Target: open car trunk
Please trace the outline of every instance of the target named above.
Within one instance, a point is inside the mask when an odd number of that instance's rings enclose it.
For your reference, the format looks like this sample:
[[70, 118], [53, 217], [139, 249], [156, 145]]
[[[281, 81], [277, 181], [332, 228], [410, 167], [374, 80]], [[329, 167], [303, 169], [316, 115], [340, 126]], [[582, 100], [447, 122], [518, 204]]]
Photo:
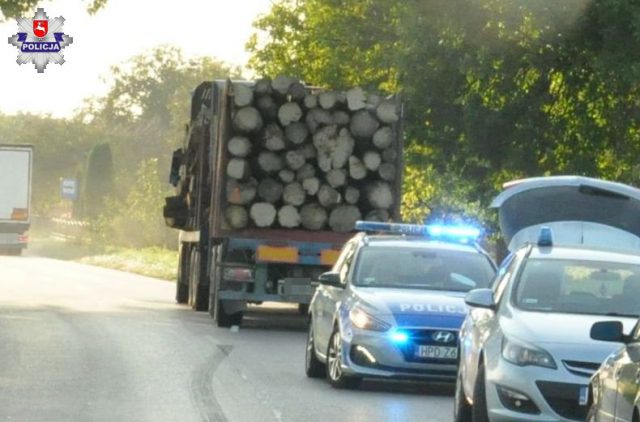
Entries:
[[581, 245], [620, 249], [640, 249], [640, 190], [627, 185], [579, 176], [554, 176], [519, 180], [505, 184], [505, 190], [494, 199], [490, 207], [499, 208], [499, 222], [501, 231], [509, 250], [513, 251], [525, 243], [536, 243], [541, 226], [552, 227], [554, 244], [567, 245]]

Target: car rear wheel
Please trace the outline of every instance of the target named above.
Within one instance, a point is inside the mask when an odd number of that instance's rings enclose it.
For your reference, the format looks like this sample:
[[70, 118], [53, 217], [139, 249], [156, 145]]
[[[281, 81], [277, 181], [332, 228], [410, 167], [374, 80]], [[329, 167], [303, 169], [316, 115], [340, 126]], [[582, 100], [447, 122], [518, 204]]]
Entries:
[[305, 358], [305, 372], [308, 377], [313, 378], [318, 378], [323, 377], [326, 373], [326, 367], [317, 357], [315, 350], [315, 342], [313, 330], [313, 325], [312, 321], [309, 321], [309, 325], [307, 343]]
[[463, 389], [461, 374], [459, 370], [458, 378], [456, 383], [456, 387], [454, 399], [454, 422], [472, 422], [471, 405], [469, 404]]
[[473, 399], [473, 404], [471, 413], [473, 422], [489, 422], [488, 411], [487, 407], [486, 394], [485, 372], [484, 365], [481, 363], [479, 367], [474, 388]]
[[326, 373], [330, 384], [336, 388], [356, 388], [361, 382], [361, 378], [345, 375], [342, 369], [342, 340], [338, 329], [336, 326], [330, 338], [327, 353], [327, 358]]

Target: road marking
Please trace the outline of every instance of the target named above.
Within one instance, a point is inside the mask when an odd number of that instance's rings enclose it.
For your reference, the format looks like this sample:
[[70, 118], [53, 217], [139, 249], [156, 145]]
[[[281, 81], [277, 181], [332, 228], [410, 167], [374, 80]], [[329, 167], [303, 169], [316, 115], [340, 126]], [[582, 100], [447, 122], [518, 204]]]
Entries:
[[213, 380], [215, 372], [222, 361], [231, 353], [233, 346], [229, 345], [218, 345], [211, 356], [200, 366], [196, 368], [192, 375], [191, 390], [192, 397], [195, 403], [203, 421], [208, 422], [228, 422], [216, 397], [213, 388]]

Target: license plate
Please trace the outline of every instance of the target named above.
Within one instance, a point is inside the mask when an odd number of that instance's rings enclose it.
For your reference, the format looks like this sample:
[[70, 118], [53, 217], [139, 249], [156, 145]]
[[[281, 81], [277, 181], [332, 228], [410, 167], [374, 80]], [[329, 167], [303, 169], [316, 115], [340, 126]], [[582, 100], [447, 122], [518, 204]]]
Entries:
[[456, 347], [432, 346], [430, 345], [422, 345], [417, 348], [416, 352], [416, 356], [420, 358], [446, 359], [448, 360], [457, 359], [458, 355], [458, 348]]

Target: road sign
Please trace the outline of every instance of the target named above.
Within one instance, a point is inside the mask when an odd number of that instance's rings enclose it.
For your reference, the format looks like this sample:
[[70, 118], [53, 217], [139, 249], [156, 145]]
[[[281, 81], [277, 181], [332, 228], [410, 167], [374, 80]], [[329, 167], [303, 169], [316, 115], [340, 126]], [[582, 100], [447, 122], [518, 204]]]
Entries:
[[71, 178], [62, 178], [61, 181], [61, 198], [70, 200], [74, 201], [78, 199], [78, 183], [77, 179]]

